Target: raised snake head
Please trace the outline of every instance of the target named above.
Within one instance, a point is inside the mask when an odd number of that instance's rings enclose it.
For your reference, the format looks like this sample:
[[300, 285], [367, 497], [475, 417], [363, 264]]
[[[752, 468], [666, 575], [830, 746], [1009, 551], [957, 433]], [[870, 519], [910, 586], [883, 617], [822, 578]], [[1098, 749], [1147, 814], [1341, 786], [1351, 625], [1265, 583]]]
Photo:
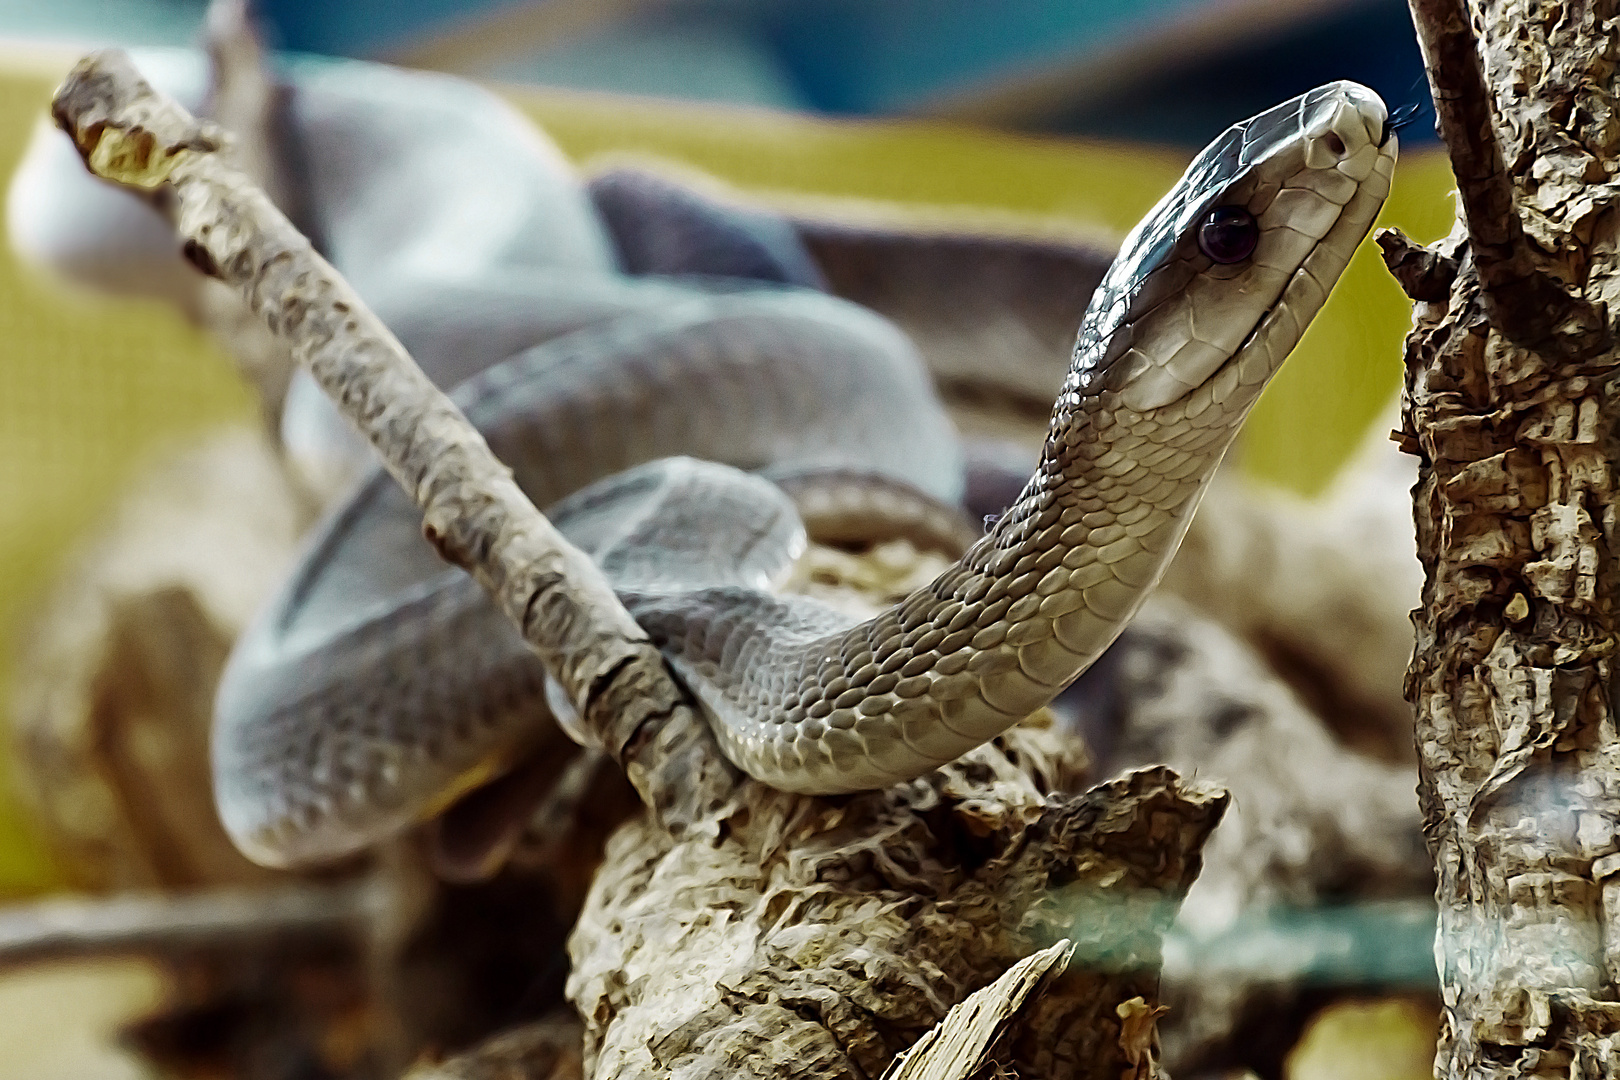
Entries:
[[1179, 407], [1182, 417], [1194, 418], [1212, 406], [1224, 412], [1247, 409], [1296, 343], [1370, 228], [1390, 189], [1397, 148], [1386, 108], [1376, 93], [1352, 81], [1324, 85], [1229, 128], [1194, 159], [1181, 179], [1131, 232], [1096, 292], [1081, 324], [1072, 368], [1059, 405], [1083, 408], [1086, 400], [1111, 390], [1128, 410], [1144, 415]]

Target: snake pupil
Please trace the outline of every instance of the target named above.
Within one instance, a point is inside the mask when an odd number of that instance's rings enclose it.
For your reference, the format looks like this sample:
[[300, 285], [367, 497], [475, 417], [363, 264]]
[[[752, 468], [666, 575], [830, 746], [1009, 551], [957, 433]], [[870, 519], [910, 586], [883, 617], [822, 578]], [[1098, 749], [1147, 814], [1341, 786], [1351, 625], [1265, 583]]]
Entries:
[[1252, 254], [1257, 244], [1259, 233], [1258, 225], [1253, 215], [1245, 208], [1238, 206], [1221, 206], [1209, 210], [1198, 228], [1198, 244], [1203, 253], [1216, 263], [1227, 264], [1241, 262]]

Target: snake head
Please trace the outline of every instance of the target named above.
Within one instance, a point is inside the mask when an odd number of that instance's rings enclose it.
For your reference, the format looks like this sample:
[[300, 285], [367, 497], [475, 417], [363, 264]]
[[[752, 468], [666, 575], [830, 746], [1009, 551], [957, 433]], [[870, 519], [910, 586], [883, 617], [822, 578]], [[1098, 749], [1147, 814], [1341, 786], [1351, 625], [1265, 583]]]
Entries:
[[1089, 399], [1142, 414], [1178, 409], [1181, 416], [1194, 417], [1215, 406], [1236, 424], [1297, 342], [1364, 238], [1389, 192], [1397, 148], [1385, 105], [1373, 91], [1351, 81], [1324, 85], [1231, 127], [1195, 158], [1181, 179], [1128, 236], [1084, 315], [1062, 404], [1082, 408]]

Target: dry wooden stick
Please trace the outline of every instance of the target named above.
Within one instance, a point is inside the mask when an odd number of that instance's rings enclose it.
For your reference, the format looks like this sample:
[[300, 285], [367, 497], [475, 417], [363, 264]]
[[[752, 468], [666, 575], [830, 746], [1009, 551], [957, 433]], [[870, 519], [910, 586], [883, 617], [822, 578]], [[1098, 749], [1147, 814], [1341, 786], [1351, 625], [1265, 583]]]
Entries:
[[55, 899], [0, 908], [0, 966], [74, 957], [125, 954], [175, 955], [199, 951], [260, 949], [289, 941], [338, 941], [363, 946], [378, 915], [389, 905], [388, 886], [379, 877], [335, 885], [298, 882], [270, 889], [220, 889], [188, 894], [123, 894], [109, 898]]
[[1061, 976], [1074, 950], [1073, 942], [1064, 939], [1014, 964], [1002, 977], [960, 1002], [908, 1051], [896, 1057], [882, 1080], [969, 1080], [986, 1066], [991, 1049], [1026, 1003], [1039, 994], [1044, 984]]
[[1449, 153], [1486, 308], [1498, 330], [1521, 346], [1585, 356], [1605, 348], [1608, 339], [1602, 311], [1585, 298], [1569, 293], [1535, 264], [1515, 201], [1513, 186], [1495, 130], [1493, 110], [1465, 0], [1409, 0], [1436, 108], [1437, 129]]
[[174, 223], [188, 257], [199, 269], [237, 288], [375, 447], [387, 468], [423, 509], [425, 535], [445, 560], [468, 571], [489, 591], [576, 705], [584, 723], [607, 751], [622, 760], [648, 801], [675, 826], [730, 790], [736, 775], [713, 748], [712, 735], [590, 558], [567, 542], [535, 508], [456, 406], [426, 378], [392, 334], [267, 197], [220, 154], [226, 137], [147, 85], [121, 51], [108, 50], [82, 60], [55, 95], [52, 113], [95, 175], [149, 195]]

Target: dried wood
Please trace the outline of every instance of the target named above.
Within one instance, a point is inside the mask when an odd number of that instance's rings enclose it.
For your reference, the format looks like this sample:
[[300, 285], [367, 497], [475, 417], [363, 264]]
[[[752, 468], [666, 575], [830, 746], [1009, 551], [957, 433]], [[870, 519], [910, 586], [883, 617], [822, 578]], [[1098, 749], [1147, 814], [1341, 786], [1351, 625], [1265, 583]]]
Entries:
[[1608, 336], [1602, 313], [1583, 297], [1569, 294], [1534, 258], [1515, 204], [1513, 184], [1494, 130], [1493, 107], [1470, 21], [1467, 0], [1411, 0], [1413, 17], [1436, 108], [1437, 129], [1447, 147], [1457, 181], [1461, 212], [1469, 227], [1470, 249], [1483, 303], [1497, 331], [1523, 347], [1555, 353], [1588, 354], [1605, 346]]
[[882, 1080], [969, 1080], [988, 1064], [990, 1052], [1025, 1005], [1037, 995], [1046, 982], [1061, 975], [1074, 949], [1072, 941], [1065, 939], [1014, 964], [1003, 976], [958, 1004], [910, 1050], [896, 1058]]
[[665, 1075], [750, 1077], [879, 1075], [969, 993], [994, 981], [1022, 956], [1066, 936], [1077, 949], [1067, 973], [1031, 1003], [1008, 1036], [998, 1063], [1020, 1075], [1115, 1079], [1143, 1057], [1140, 1023], [1126, 1003], [1156, 1004], [1160, 939], [1198, 869], [1197, 851], [1227, 805], [1219, 789], [1183, 783], [1165, 768], [1143, 770], [1077, 795], [1063, 789], [1083, 751], [1056, 728], [1014, 728], [1002, 738], [911, 784], [834, 801], [754, 790], [718, 820], [719, 835], [674, 837], [648, 823], [632, 824], [614, 838], [572, 940], [569, 996], [587, 1021], [586, 1068], [592, 1076]]
[[[1415, 518], [1426, 579], [1407, 691], [1417, 708], [1422, 803], [1439, 878], [1439, 961], [1445, 1007], [1436, 1070], [1438, 1077], [1614, 1075], [1620, 1061], [1618, 936], [1620, 747], [1612, 694], [1616, 611], [1615, 541], [1619, 406], [1613, 354], [1592, 351], [1620, 294], [1620, 107], [1614, 79], [1616, 5], [1489, 0], [1468, 13], [1459, 2], [1414, 1], [1413, 8], [1463, 199], [1463, 218], [1435, 257], [1458, 259], [1458, 272], [1442, 300], [1422, 292], [1408, 344], [1403, 442], [1420, 456]], [[1524, 240], [1508, 260], [1525, 259], [1556, 292], [1500, 272], [1501, 244], [1522, 230]], [[1525, 329], [1514, 308], [1542, 305], [1549, 337]], [[1487, 213], [1477, 196], [1494, 191]]]
[[[271, 200], [294, 221], [310, 221], [306, 193], [294, 167], [298, 157], [287, 119], [288, 88], [273, 77], [253, 14], [251, 0], [211, 0], [204, 23], [204, 41], [209, 63], [209, 88], [199, 113], [232, 133], [230, 149], [237, 167], [263, 188]], [[270, 332], [237, 291], [219, 281], [198, 275], [192, 313], [235, 360], [243, 376], [254, 387], [267, 432], [279, 439], [281, 409], [295, 365], [287, 344]]]

